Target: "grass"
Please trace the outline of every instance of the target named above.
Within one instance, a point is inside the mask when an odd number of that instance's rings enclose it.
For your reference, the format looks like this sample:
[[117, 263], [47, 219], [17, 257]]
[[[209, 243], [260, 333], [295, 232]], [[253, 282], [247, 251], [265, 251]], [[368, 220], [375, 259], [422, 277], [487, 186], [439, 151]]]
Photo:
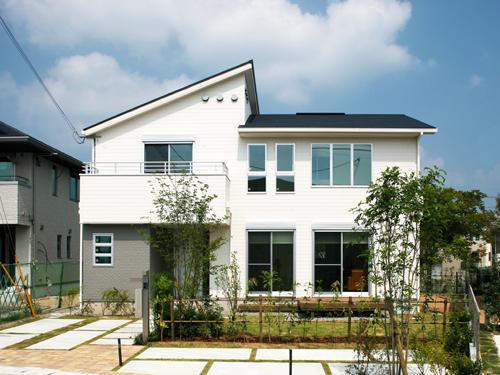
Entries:
[[[353, 317], [351, 324], [351, 339], [349, 340], [349, 326], [346, 318], [321, 318], [303, 319], [292, 321], [287, 319], [287, 314], [263, 314], [262, 333], [262, 339], [266, 342], [284, 342], [288, 343], [309, 342], [345, 343], [354, 340], [359, 329], [361, 320]], [[247, 323], [237, 323], [237, 332], [232, 336], [228, 334], [222, 337], [203, 340], [206, 342], [218, 340], [225, 341], [241, 341], [254, 342], [259, 340], [259, 317], [255, 314], [249, 314], [240, 318]], [[416, 334], [423, 339], [430, 337], [442, 337], [443, 330], [442, 315], [435, 315], [427, 313], [422, 322], [411, 321], [410, 330], [412, 334]], [[383, 323], [382, 322], [370, 330], [371, 335], [382, 339], [385, 335]], [[227, 333], [230, 321], [224, 321], [222, 331]], [[201, 323], [176, 323], [176, 327], [182, 329], [182, 325], [186, 326], [190, 324], [203, 324]], [[169, 338], [169, 331], [167, 327], [164, 337]]]
[[480, 343], [481, 355], [483, 363], [484, 369], [484, 374], [492, 375], [495, 374], [500, 374], [500, 359], [499, 354], [491, 333], [486, 331], [481, 331], [481, 339]]

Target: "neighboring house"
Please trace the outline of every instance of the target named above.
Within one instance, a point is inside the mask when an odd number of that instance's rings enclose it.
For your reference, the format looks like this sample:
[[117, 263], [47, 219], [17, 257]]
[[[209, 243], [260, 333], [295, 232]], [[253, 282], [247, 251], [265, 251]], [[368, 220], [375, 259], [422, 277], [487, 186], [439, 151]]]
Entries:
[[[249, 279], [257, 280], [257, 285], [250, 288], [249, 293], [263, 293], [261, 271], [276, 271], [283, 282], [273, 286], [273, 290], [282, 294], [320, 292], [329, 292], [331, 284], [338, 280], [342, 295], [358, 296], [375, 293], [372, 284], [359, 289], [360, 281], [368, 274], [368, 264], [357, 256], [368, 247], [368, 238], [364, 233], [353, 232], [354, 215], [350, 210], [364, 198], [369, 184], [387, 167], [398, 166], [405, 172], [419, 172], [419, 143], [422, 135], [436, 133], [436, 128], [405, 115], [350, 115], [336, 113], [260, 114], [253, 65], [250, 61], [138, 106], [86, 128], [83, 134], [93, 142], [92, 159], [81, 178], [80, 214], [83, 246], [82, 265], [83, 300], [99, 300], [104, 289], [114, 287], [127, 290], [132, 297], [141, 284], [141, 276], [144, 270], [158, 271], [161, 267], [157, 256], [139, 232], [147, 230], [153, 208], [150, 181], [163, 174], [175, 175], [180, 161], [210, 187], [210, 192], [217, 194], [212, 209], [221, 217], [229, 212], [230, 220], [218, 230], [229, 240], [217, 251], [217, 263], [229, 262], [230, 250], [236, 252], [241, 269], [243, 290], [247, 290]], [[214, 282], [210, 279], [210, 294], [218, 294]]]
[[[78, 160], [0, 121], [0, 262], [7, 264], [14, 264], [16, 256], [20, 263], [52, 264], [58, 262], [79, 261], [79, 248], [80, 240], [78, 211], [79, 189], [79, 175], [83, 164]], [[59, 273], [53, 277], [55, 284], [59, 278]], [[77, 272], [74, 277], [78, 278]]]

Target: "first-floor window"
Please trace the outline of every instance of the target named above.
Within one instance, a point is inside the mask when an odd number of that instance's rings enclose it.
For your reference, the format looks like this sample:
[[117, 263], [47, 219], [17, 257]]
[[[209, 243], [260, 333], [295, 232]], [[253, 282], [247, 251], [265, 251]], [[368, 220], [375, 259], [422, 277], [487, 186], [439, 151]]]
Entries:
[[62, 257], [62, 237], [61, 235], [57, 235], [56, 249], [57, 253], [57, 259], [61, 259]]
[[315, 231], [314, 236], [315, 268], [315, 274], [314, 281], [315, 292], [368, 292], [368, 286], [367, 279], [368, 275], [368, 264], [366, 254], [368, 247], [368, 234], [361, 232], [347, 232]]
[[254, 292], [275, 291], [293, 291], [294, 276], [293, 274], [294, 264], [293, 254], [294, 252], [294, 231], [248, 231], [248, 280], [249, 290]]
[[113, 234], [105, 234], [97, 233], [93, 235], [93, 250], [94, 266], [113, 266]]

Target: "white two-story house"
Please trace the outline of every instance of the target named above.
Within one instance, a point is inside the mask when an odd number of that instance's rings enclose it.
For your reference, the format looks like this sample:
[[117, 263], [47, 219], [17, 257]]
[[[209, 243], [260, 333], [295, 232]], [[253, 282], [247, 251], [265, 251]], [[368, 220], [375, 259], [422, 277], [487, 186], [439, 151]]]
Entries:
[[[260, 114], [253, 63], [250, 61], [138, 106], [86, 128], [85, 136], [92, 141], [92, 159], [81, 176], [81, 195], [80, 208], [82, 251], [82, 300], [99, 300], [103, 290], [112, 287], [128, 290], [131, 297], [141, 285], [141, 277], [144, 270], [158, 271], [158, 257], [139, 232], [148, 229], [153, 208], [150, 182], [153, 176], [148, 166], [164, 163], [164, 168], [153, 175], [173, 173], [170, 168], [180, 161], [189, 162], [189, 172], [196, 174], [217, 196], [212, 208], [219, 217], [230, 214], [230, 219], [219, 229], [228, 241], [217, 251], [217, 263], [229, 262], [231, 250], [236, 253], [241, 270], [243, 290], [258, 294], [264, 290], [260, 276], [263, 271], [276, 271], [282, 282], [272, 290], [299, 295], [327, 292], [336, 280], [342, 295], [366, 295], [375, 293], [369, 284], [360, 289], [358, 282], [368, 274], [367, 262], [360, 255], [368, 245], [367, 235], [353, 231], [354, 215], [351, 211], [365, 196], [368, 186], [386, 167], [397, 166], [407, 172], [417, 172], [419, 168], [419, 143], [422, 135], [436, 133], [436, 128], [404, 115], [378, 115], [331, 113]], [[210, 294], [218, 293], [212, 280]], [[257, 280], [249, 287], [249, 279]]]

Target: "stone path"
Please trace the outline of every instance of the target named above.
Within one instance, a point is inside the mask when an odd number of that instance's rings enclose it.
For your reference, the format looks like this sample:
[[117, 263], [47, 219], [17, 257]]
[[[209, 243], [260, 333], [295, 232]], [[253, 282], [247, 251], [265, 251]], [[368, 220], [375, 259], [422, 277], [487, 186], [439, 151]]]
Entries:
[[82, 331], [72, 330], [50, 338], [46, 340], [37, 343], [26, 348], [26, 350], [45, 350], [49, 349], [54, 350], [69, 350], [90, 340], [105, 333], [105, 331]]
[[32, 338], [38, 335], [36, 334], [19, 334], [11, 333], [3, 334], [5, 333], [0, 333], [0, 349], [6, 348], [7, 347], [18, 343]]
[[0, 366], [0, 374], [5, 375], [15, 375], [19, 374], [30, 375], [91, 375], [93, 374], [88, 374], [72, 372], [60, 371], [46, 368], [26, 367], [2, 366]]
[[[346, 349], [294, 349], [292, 353], [292, 360], [297, 361], [356, 361], [356, 353], [354, 350]], [[256, 360], [289, 360], [289, 349], [257, 349]]]
[[0, 333], [13, 333], [22, 334], [26, 333], [35, 334], [41, 334], [45, 333], [68, 326], [82, 321], [82, 319], [54, 319], [48, 318], [46, 319], [37, 320], [33, 322], [21, 325], [16, 326], [0, 331]]
[[117, 339], [120, 338], [121, 340], [121, 345], [127, 346], [128, 345], [133, 345], [134, 341], [134, 338], [142, 332], [142, 321], [138, 320], [124, 326], [118, 329], [113, 332], [108, 334], [97, 340], [90, 343], [93, 345], [117, 345]]
[[125, 373], [152, 374], [164, 374], [187, 375], [199, 375], [208, 362], [198, 361], [171, 361], [141, 360], [132, 360], [120, 368], [118, 372]]
[[[289, 375], [289, 364], [281, 362], [214, 362], [208, 373], [210, 375], [232, 375], [236, 373], [240, 375], [270, 374], [277, 375]], [[325, 375], [323, 368], [321, 363], [293, 363], [293, 375]]]
[[139, 359], [180, 359], [203, 360], [250, 360], [251, 349], [241, 348], [151, 348], [146, 350], [137, 357]]

